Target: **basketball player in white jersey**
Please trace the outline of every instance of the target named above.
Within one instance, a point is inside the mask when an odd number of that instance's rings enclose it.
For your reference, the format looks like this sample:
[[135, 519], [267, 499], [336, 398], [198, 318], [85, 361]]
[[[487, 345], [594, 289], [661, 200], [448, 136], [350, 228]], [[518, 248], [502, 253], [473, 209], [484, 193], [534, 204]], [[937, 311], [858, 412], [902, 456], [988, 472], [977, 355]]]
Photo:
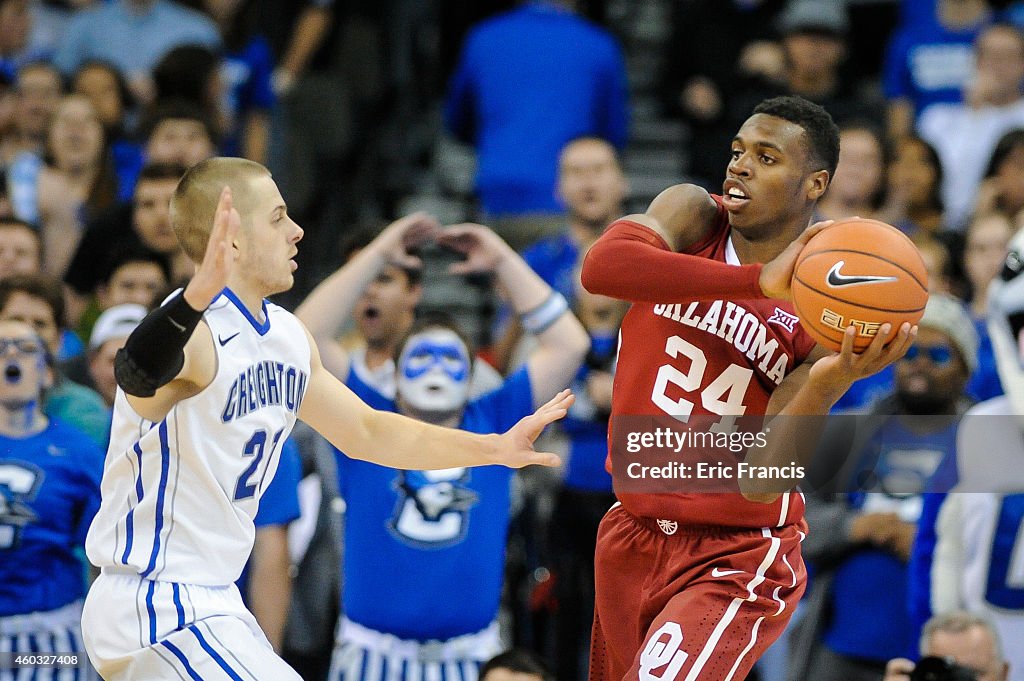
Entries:
[[322, 367], [315, 343], [294, 316], [263, 298], [293, 285], [294, 259], [303, 230], [289, 218], [284, 201], [266, 168], [244, 159], [214, 158], [195, 166], [182, 177], [171, 203], [173, 227], [186, 253], [198, 264], [192, 281], [140, 324], [117, 356], [116, 371], [119, 385], [102, 485], [102, 504], [85, 542], [89, 559], [102, 570], [88, 595], [83, 616], [83, 634], [91, 660], [107, 681], [137, 679], [280, 681], [300, 677], [277, 657], [233, 586], [253, 546], [253, 520], [262, 494], [277, 469], [281, 446], [297, 418], [303, 419], [341, 450], [389, 467], [438, 469], [498, 463], [515, 467], [531, 464], [556, 465], [556, 456], [533, 451], [532, 444], [545, 425], [563, 416], [573, 397], [565, 391], [502, 435], [473, 435], [370, 409]]

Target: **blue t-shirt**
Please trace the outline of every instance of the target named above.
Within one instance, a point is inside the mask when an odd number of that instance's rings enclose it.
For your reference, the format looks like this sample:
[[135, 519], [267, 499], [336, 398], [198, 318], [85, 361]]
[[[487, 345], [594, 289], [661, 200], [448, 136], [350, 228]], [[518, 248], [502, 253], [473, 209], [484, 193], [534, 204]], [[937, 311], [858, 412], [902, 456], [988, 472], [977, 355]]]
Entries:
[[973, 73], [973, 41], [987, 21], [963, 31], [951, 31], [935, 21], [908, 23], [896, 31], [890, 41], [884, 63], [883, 88], [886, 98], [909, 98], [913, 103], [916, 116], [931, 104], [940, 102], [955, 103], [962, 101], [962, 88]]
[[494, 216], [542, 212], [557, 213], [562, 210], [555, 193], [558, 156], [565, 143], [584, 135], [600, 136], [620, 149], [626, 144], [629, 113], [626, 72], [622, 50], [611, 33], [552, 2], [530, 2], [484, 21], [470, 31], [449, 84], [444, 109], [445, 125], [458, 137], [476, 146], [478, 158], [476, 189], [485, 212]]
[[[343, 600], [346, 617], [364, 626], [408, 640], [442, 640], [482, 630], [496, 619], [502, 586], [512, 470], [501, 465], [431, 471], [402, 471], [351, 458], [337, 452], [340, 490], [347, 503], [344, 535]], [[476, 433], [503, 432], [534, 410], [528, 373], [524, 368], [508, 378], [500, 388], [468, 403], [459, 429]], [[397, 411], [394, 402], [378, 394], [351, 372], [347, 384], [362, 399], [375, 408]]]
[[81, 551], [88, 528], [99, 506], [104, 455], [92, 440], [78, 431], [52, 420], [44, 431], [23, 439], [0, 436], [0, 617], [53, 610], [83, 597], [86, 589]]
[[[907, 608], [909, 569], [895, 554], [872, 547], [866, 547], [853, 553], [835, 570], [831, 595], [831, 621], [822, 638], [833, 651], [853, 657], [883, 662], [894, 657], [915, 656], [920, 634]], [[939, 486], [949, 486], [949, 469], [942, 464], [946, 458], [955, 456], [956, 428], [955, 423], [935, 433], [921, 434], [910, 431], [896, 418], [890, 418], [877, 432], [860, 455], [861, 459], [856, 475], [871, 469], [875, 482], [867, 490], [850, 493], [850, 505], [864, 512], [895, 512], [905, 522], [919, 522], [926, 493]]]

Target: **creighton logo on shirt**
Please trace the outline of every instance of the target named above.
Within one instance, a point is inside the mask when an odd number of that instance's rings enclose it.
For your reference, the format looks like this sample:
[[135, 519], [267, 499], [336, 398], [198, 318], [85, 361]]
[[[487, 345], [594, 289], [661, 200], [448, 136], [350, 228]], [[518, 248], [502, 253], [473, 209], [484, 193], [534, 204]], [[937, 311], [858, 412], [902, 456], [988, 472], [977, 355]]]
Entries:
[[26, 503], [33, 499], [38, 491], [43, 479], [43, 472], [36, 467], [18, 463], [0, 462], [0, 551], [18, 548], [23, 528], [38, 519], [37, 513]]
[[466, 467], [431, 471], [399, 471], [397, 478], [393, 484], [399, 496], [392, 519], [388, 523], [389, 530], [401, 540], [433, 548], [441, 548], [457, 543], [464, 537], [467, 529], [469, 509], [478, 503], [478, 494], [465, 486], [470, 475]]
[[226, 423], [254, 412], [264, 407], [282, 405], [290, 412], [297, 413], [304, 395], [307, 383], [307, 374], [297, 367], [269, 360], [265, 360], [251, 365], [239, 374], [231, 385], [222, 415], [222, 421]]

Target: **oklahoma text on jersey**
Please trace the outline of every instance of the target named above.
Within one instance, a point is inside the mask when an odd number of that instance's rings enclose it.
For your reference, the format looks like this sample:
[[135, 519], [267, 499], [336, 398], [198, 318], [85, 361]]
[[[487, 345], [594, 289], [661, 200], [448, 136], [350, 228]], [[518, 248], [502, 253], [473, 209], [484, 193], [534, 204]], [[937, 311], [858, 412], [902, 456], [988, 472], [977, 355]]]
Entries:
[[221, 417], [224, 423], [244, 416], [264, 407], [284, 405], [288, 411], [297, 414], [303, 398], [308, 378], [305, 372], [294, 366], [270, 360], [253, 363], [236, 377], [230, 388]]
[[731, 344], [753, 362], [760, 360], [758, 368], [777, 385], [782, 381], [788, 368], [789, 356], [785, 351], [780, 352], [779, 342], [773, 338], [769, 340], [769, 331], [756, 315], [735, 302], [718, 300], [708, 303], [692, 302], [683, 310], [683, 304], [655, 304], [652, 309], [655, 314], [718, 336]]

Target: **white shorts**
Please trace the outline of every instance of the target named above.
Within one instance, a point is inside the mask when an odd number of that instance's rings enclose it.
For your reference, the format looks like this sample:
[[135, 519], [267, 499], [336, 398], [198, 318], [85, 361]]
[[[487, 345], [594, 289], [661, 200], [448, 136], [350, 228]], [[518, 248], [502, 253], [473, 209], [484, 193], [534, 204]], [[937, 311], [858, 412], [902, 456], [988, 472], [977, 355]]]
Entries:
[[251, 613], [245, 607], [236, 586], [212, 587], [140, 579], [137, 575], [105, 572], [93, 583], [86, 599], [82, 622], [85, 645], [93, 664], [106, 681], [137, 681], [159, 679], [191, 681], [302, 681], [297, 673], [276, 655]]
[[481, 665], [502, 650], [497, 621], [482, 631], [442, 641], [421, 642], [401, 639], [392, 635], [372, 630], [342, 616], [339, 621], [328, 681], [477, 681]]
[[[41, 681], [94, 681], [97, 677], [86, 656], [81, 633], [82, 602], [78, 600], [55, 610], [0, 617], [0, 681], [20, 681], [24, 680]], [[42, 658], [55, 655], [55, 661], [37, 665], [32, 662], [15, 662], [23, 655]]]

